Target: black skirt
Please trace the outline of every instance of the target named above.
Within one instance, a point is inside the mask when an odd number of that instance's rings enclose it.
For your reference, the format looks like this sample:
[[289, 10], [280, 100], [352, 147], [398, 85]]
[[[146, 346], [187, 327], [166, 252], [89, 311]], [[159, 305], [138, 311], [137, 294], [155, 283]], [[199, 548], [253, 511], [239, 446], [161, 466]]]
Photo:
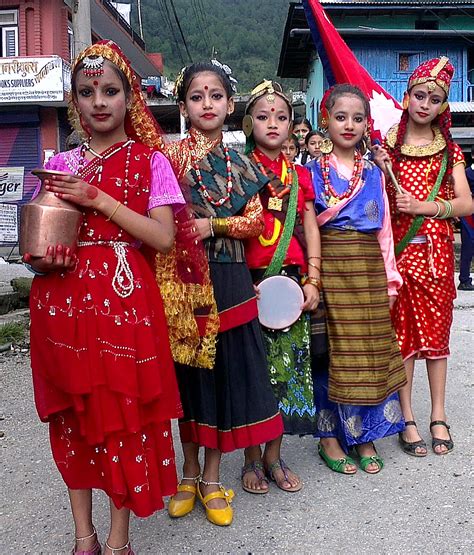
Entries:
[[[263, 338], [258, 318], [218, 334], [215, 367], [211, 370], [177, 365], [177, 374], [184, 414], [180, 422], [181, 441], [194, 443], [226, 452], [267, 442], [280, 436], [283, 432], [283, 426], [276, 399], [273, 393], [267, 369], [267, 361]], [[209, 265], [217, 305], [219, 312], [240, 305], [255, 296], [250, 273], [245, 263], [211, 263]]]

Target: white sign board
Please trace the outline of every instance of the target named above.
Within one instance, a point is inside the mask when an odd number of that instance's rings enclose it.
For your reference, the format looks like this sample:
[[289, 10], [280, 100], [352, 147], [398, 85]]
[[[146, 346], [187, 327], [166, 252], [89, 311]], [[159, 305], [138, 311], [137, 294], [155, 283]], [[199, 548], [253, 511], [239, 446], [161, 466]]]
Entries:
[[17, 206], [14, 204], [0, 204], [0, 243], [16, 243], [18, 240], [18, 223]]
[[23, 196], [24, 167], [0, 167], [0, 202], [8, 202], [21, 200]]
[[64, 61], [58, 56], [35, 58], [26, 57], [18, 58], [0, 58], [0, 103], [16, 103], [50, 101], [64, 101], [64, 78], [67, 72], [63, 71]]

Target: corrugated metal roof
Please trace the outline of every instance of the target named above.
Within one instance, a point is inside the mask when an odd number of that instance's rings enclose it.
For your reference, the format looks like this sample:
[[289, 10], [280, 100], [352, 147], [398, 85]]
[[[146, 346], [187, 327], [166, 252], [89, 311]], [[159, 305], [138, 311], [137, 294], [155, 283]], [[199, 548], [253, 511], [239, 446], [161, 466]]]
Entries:
[[452, 113], [474, 113], [474, 102], [450, 102], [449, 105], [450, 105], [450, 109]]

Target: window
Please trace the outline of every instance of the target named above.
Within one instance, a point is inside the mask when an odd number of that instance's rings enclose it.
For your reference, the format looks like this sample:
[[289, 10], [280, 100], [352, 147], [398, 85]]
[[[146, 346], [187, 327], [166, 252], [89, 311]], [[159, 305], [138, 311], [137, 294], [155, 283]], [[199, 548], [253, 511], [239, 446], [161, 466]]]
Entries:
[[420, 63], [420, 52], [398, 52], [398, 72], [412, 72]]
[[0, 27], [1, 31], [0, 40], [0, 55], [3, 57], [13, 57], [18, 56], [18, 10], [0, 10]]

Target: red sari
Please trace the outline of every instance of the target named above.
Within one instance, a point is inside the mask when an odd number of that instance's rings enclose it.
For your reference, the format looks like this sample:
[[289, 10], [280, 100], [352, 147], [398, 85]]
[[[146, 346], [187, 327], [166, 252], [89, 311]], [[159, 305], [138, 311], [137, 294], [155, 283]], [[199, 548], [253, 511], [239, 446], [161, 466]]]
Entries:
[[[129, 235], [99, 213], [86, 209], [79, 237], [78, 259], [74, 269], [63, 273], [55, 272], [34, 279], [31, 294], [31, 360], [37, 409], [41, 420], [49, 422], [53, 457], [68, 487], [72, 489], [102, 488], [118, 507], [129, 507], [136, 515], [144, 517], [163, 507], [162, 497], [175, 493], [177, 481], [170, 420], [181, 416], [181, 408], [161, 298], [151, 270]], [[102, 161], [96, 158], [84, 166], [84, 160], [75, 168], [68, 163], [68, 170], [80, 173], [86, 181], [97, 186], [138, 213], [146, 214], [150, 187], [150, 161], [152, 149], [139, 143], [120, 143], [108, 148]], [[65, 153], [52, 158], [48, 168], [64, 169]]]

